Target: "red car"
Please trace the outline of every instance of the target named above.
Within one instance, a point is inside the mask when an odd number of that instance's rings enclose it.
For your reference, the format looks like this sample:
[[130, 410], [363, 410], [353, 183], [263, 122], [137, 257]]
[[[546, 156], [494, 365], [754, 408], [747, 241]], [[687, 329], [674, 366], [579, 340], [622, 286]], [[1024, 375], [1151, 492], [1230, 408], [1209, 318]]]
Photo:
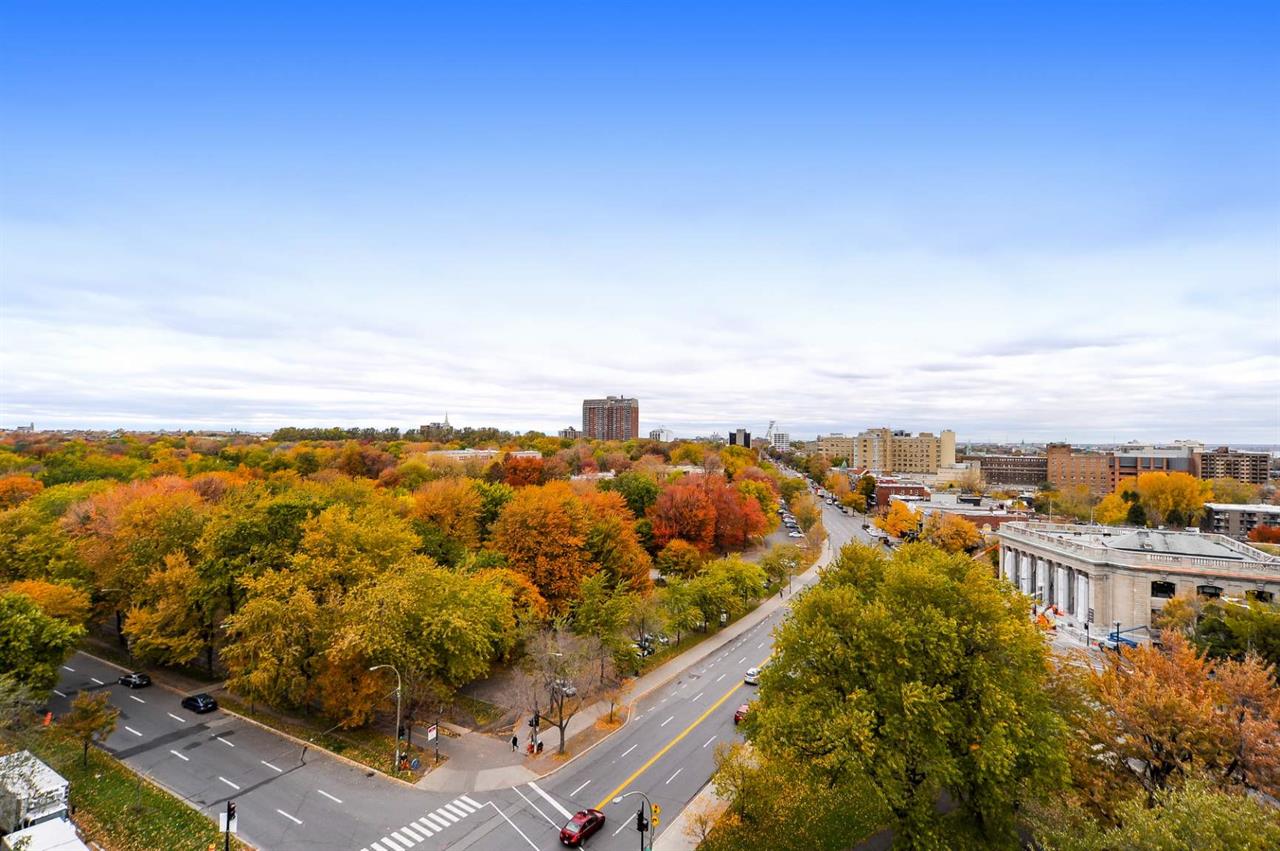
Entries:
[[571, 847], [579, 847], [591, 835], [600, 829], [605, 821], [604, 813], [596, 809], [585, 809], [577, 812], [562, 829], [560, 833], [560, 840], [562, 844]]
[[749, 710], [749, 704], [744, 703], [738, 707], [734, 714], [734, 724], [737, 725], [743, 720], [744, 720]]

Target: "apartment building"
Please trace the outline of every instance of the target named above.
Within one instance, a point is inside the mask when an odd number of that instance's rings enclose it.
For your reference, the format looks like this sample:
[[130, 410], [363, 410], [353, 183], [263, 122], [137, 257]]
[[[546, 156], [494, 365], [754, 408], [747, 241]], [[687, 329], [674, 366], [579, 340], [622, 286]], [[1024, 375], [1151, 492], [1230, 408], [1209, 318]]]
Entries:
[[1109, 453], [1085, 451], [1075, 452], [1070, 444], [1058, 443], [1046, 446], [1046, 480], [1059, 489], [1083, 484], [1089, 487], [1090, 491], [1096, 494], [1106, 494], [1112, 490], [1112, 477]]
[[781, 452], [788, 452], [791, 448], [791, 441], [788, 433], [776, 431], [770, 435], [771, 447], [775, 450]]
[[1280, 527], [1280, 505], [1206, 503], [1201, 522], [1201, 530], [1224, 535], [1243, 542], [1257, 526]]
[[1223, 478], [1231, 478], [1251, 484], [1263, 484], [1268, 480], [1271, 458], [1268, 452], [1249, 452], [1232, 450], [1225, 446], [1200, 455], [1200, 474], [1204, 479]]
[[638, 399], [619, 396], [609, 396], [602, 399], [585, 399], [582, 406], [582, 434], [586, 439], [609, 440], [627, 440], [639, 437], [639, 406]]
[[1049, 480], [1047, 456], [1041, 455], [990, 454], [992, 455], [964, 455], [961, 461], [976, 462], [980, 465], [983, 478], [988, 484], [997, 485], [1035, 487]]
[[811, 452], [831, 463], [837, 464], [841, 461], [852, 462], [854, 451], [854, 438], [838, 433], [833, 433], [828, 435], [818, 435], [815, 440]]
[[926, 431], [913, 435], [906, 431], [878, 428], [864, 431], [851, 440], [853, 444], [851, 462], [853, 466], [866, 468], [876, 473], [896, 473], [935, 474], [943, 467], [954, 467], [956, 459], [954, 430], [942, 430], [938, 436]]

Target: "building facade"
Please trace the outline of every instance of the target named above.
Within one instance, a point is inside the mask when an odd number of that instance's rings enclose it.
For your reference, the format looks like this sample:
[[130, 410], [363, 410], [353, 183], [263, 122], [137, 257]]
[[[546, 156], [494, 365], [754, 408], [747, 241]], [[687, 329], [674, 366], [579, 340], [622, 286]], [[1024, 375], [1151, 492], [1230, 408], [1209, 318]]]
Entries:
[[618, 396], [609, 396], [602, 399], [585, 399], [582, 408], [582, 434], [586, 439], [607, 440], [627, 440], [639, 437], [639, 406], [638, 399]]
[[1001, 454], [997, 455], [968, 455], [963, 457], [963, 461], [978, 461], [983, 478], [988, 484], [1013, 486], [1034, 487], [1050, 480], [1048, 474], [1048, 458], [1043, 455], [1018, 455]]
[[1201, 454], [1200, 463], [1200, 474], [1204, 479], [1223, 478], [1231, 478], [1251, 484], [1264, 484], [1268, 480], [1271, 458], [1269, 453], [1236, 451], [1224, 446]]
[[1041, 605], [1054, 606], [1062, 613], [1060, 623], [1083, 630], [1089, 624], [1101, 631], [1110, 631], [1118, 621], [1121, 630], [1151, 626], [1152, 620], [1168, 600], [1179, 594], [1218, 597], [1254, 598], [1270, 602], [1280, 597], [1280, 559], [1221, 535], [1171, 531], [1033, 522], [1007, 522], [999, 528], [999, 574]]
[[1095, 452], [1076, 452], [1069, 443], [1049, 444], [1046, 448], [1046, 480], [1059, 489], [1084, 484], [1095, 494], [1105, 494], [1111, 491], [1111, 477], [1110, 454]]
[[854, 438], [846, 436], [840, 433], [834, 433], [827, 435], [818, 435], [815, 440], [811, 451], [828, 462], [837, 463], [842, 460], [851, 463], [854, 449]]
[[782, 452], [788, 452], [791, 448], [791, 441], [788, 433], [775, 431], [770, 438], [772, 448], [777, 451]]
[[729, 434], [729, 445], [734, 446], [741, 446], [747, 448], [751, 448], [751, 436], [750, 432], [742, 428], [738, 428]]
[[1260, 526], [1280, 527], [1280, 505], [1205, 503], [1201, 525], [1202, 530], [1219, 534], [1241, 541], [1246, 540], [1251, 531]]
[[649, 439], [658, 442], [668, 443], [674, 440], [674, 434], [671, 430], [664, 428], [650, 430]]
[[1134, 444], [1127, 444], [1109, 454], [1110, 489], [1115, 490], [1142, 474], [1152, 472], [1181, 472], [1196, 477], [1200, 476], [1201, 445], [1193, 442], [1184, 442], [1170, 446], [1154, 446]]
[[563, 439], [577, 440], [582, 434], [572, 425], [558, 431], [558, 436]]

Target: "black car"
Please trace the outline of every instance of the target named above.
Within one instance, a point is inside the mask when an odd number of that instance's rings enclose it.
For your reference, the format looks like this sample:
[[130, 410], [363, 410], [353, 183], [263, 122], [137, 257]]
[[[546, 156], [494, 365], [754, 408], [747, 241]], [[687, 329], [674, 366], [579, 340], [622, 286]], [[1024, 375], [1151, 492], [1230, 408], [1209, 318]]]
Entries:
[[197, 694], [185, 697], [181, 702], [182, 707], [190, 710], [198, 714], [202, 714], [214, 711], [218, 708], [217, 702], [213, 697], [206, 693]]
[[134, 672], [122, 676], [118, 678], [118, 683], [132, 689], [135, 688], [142, 688], [150, 686], [152, 683], [150, 676], [144, 673]]

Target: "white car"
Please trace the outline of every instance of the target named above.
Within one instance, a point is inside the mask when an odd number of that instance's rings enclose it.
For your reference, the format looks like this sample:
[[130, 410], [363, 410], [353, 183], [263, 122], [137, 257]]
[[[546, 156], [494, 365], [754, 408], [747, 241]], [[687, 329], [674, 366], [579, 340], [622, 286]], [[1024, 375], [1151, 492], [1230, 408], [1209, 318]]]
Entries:
[[805, 536], [801, 532], [797, 531], [792, 531], [788, 533], [788, 538], [802, 538]]
[[750, 685], [759, 685], [759, 679], [760, 669], [756, 667], [751, 667], [746, 672], [744, 678], [744, 683]]

